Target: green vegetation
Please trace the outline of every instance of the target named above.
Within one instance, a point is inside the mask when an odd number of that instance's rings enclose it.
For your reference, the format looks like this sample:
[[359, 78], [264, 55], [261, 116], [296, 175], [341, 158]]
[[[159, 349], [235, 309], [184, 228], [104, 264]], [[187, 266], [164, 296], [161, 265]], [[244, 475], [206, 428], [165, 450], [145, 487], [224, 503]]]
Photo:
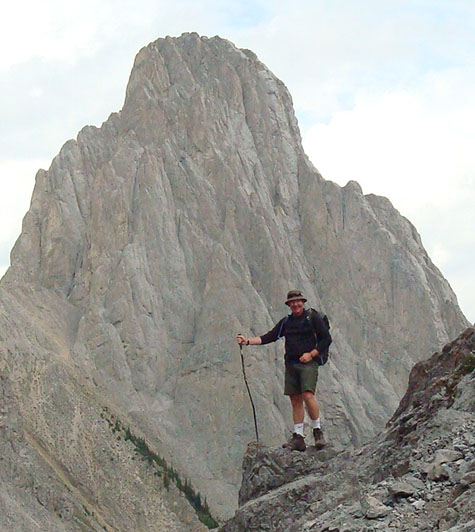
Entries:
[[461, 363], [457, 368], [452, 375], [445, 378], [444, 386], [446, 387], [445, 393], [451, 400], [453, 402], [458, 392], [457, 387], [462, 377], [474, 371], [475, 367], [475, 354], [471, 352], [465, 355]]
[[177, 471], [166, 463], [166, 460], [150, 449], [144, 439], [133, 434], [128, 427], [124, 428], [118, 420], [113, 421], [104, 416], [110, 426], [113, 433], [118, 433], [117, 438], [120, 439], [122, 434], [125, 441], [131, 441], [135, 448], [135, 452], [148, 462], [149, 465], [155, 468], [154, 476], [163, 477], [163, 485], [168, 491], [172, 479], [177, 488], [182, 491], [196, 512], [200, 521], [206, 525], [210, 529], [218, 527], [218, 524], [211, 515], [206, 499], [202, 503], [200, 494], [194, 490], [188, 479], [182, 480]]
[[462, 375], [466, 375], [474, 371], [475, 369], [475, 353], [471, 352], [466, 355], [460, 367], [460, 372], [461, 370]]

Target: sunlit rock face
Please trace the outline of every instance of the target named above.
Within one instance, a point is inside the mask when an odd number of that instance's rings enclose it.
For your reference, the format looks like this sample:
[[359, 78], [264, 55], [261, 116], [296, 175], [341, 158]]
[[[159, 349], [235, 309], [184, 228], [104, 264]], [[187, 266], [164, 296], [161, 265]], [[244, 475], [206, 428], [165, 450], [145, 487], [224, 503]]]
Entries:
[[[242, 376], [235, 334], [262, 335], [289, 310], [283, 303], [288, 289], [302, 288], [311, 305], [331, 317], [333, 341], [331, 361], [321, 369], [317, 391], [326, 433], [337, 449], [361, 443], [383, 426], [404, 392], [412, 365], [438, 348], [468, 324], [449, 285], [429, 258], [414, 227], [383, 197], [364, 195], [355, 181], [341, 187], [323, 178], [305, 155], [289, 91], [250, 50], [241, 50], [220, 37], [206, 38], [193, 33], [158, 40], [141, 49], [134, 62], [122, 111], [112, 114], [100, 128], [87, 126], [63, 147], [47, 171], [39, 170], [29, 211], [11, 255], [11, 265], [1, 283], [0, 327], [3, 344], [0, 366], [18, 422], [35, 441], [44, 441], [50, 454], [108, 510], [102, 518], [110, 524], [113, 502], [104, 499], [118, 490], [117, 468], [103, 468], [100, 482], [88, 478], [118, 439], [104, 424], [104, 455], [93, 451], [103, 408], [136, 431], [206, 499], [215, 518], [230, 517], [237, 506], [243, 452], [254, 435], [252, 413]], [[257, 410], [260, 438], [271, 446], [286, 440], [292, 422], [289, 401], [283, 394], [283, 346], [278, 343], [244, 349], [248, 378]], [[153, 530], [155, 516], [144, 511], [144, 501], [123, 509], [125, 524], [140, 518], [143, 530]], [[127, 465], [119, 476], [125, 489], [135, 493], [138, 472]]]

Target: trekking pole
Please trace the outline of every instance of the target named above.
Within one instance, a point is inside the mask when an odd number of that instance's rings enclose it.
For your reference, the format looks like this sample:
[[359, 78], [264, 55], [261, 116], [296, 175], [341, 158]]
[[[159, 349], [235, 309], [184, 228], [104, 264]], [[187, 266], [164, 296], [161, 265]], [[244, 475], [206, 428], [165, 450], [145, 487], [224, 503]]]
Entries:
[[244, 379], [251, 403], [253, 412], [254, 422], [257, 442], [259, 441], [257, 423], [255, 408], [250, 389], [248, 384], [246, 375], [245, 371], [244, 360], [242, 350], [242, 345], [240, 345], [240, 353], [242, 365], [242, 370]]

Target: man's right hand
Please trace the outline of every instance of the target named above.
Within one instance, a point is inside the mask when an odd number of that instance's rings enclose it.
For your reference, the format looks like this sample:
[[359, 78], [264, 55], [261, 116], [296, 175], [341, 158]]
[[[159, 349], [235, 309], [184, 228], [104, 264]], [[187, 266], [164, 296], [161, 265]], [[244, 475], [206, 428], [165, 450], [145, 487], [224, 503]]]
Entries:
[[242, 334], [238, 334], [236, 337], [236, 341], [237, 341], [239, 345], [247, 345], [247, 338], [245, 338]]

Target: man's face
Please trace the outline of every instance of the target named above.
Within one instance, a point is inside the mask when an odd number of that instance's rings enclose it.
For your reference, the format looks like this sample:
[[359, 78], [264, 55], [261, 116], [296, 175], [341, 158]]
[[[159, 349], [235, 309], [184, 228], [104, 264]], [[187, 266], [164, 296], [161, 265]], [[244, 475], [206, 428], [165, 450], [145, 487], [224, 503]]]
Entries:
[[302, 311], [304, 306], [304, 301], [302, 300], [295, 300], [289, 302], [289, 306], [293, 314], [299, 315]]

